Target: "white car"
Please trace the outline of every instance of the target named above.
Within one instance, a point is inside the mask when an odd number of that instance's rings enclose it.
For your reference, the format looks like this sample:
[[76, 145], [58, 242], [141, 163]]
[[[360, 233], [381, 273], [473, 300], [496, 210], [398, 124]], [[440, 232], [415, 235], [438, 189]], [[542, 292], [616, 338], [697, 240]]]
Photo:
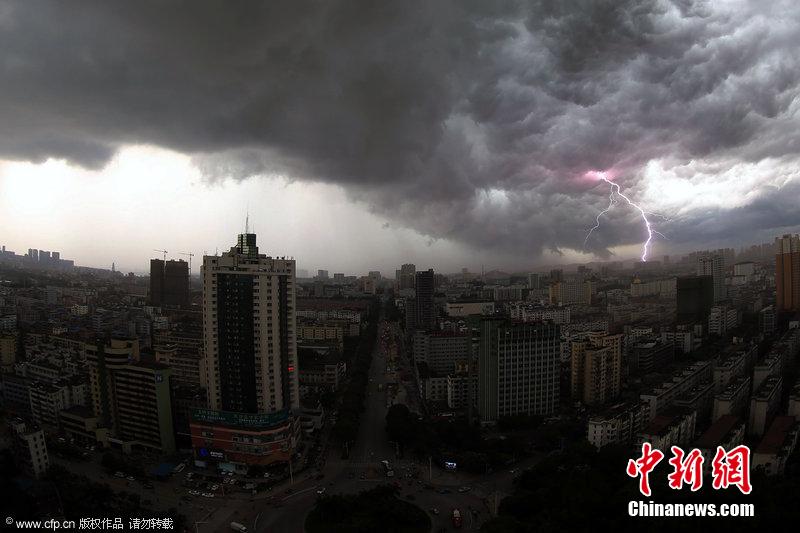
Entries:
[[188, 493], [193, 496], [199, 496], [201, 493], [197, 490], [191, 489], [193, 490], [189, 490]]
[[202, 496], [208, 498], [213, 498], [216, 496], [212, 493], [208, 493], [202, 493]]
[[316, 491], [317, 494], [320, 495], [324, 494], [326, 492], [326, 488], [324, 486]]
[[215, 491], [219, 489], [219, 485], [217, 484], [213, 484], [210, 488], [210, 490]]

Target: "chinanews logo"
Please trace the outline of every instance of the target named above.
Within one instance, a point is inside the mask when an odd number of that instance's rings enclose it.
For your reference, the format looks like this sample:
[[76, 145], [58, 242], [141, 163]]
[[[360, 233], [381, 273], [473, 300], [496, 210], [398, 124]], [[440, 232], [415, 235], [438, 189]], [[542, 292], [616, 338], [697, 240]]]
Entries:
[[[738, 488], [742, 494], [750, 494], [752, 490], [750, 479], [750, 450], [747, 446], [741, 445], [726, 452], [722, 447], [718, 447], [711, 466], [712, 486], [715, 490], [727, 489], [732, 486]], [[686, 483], [694, 492], [703, 487], [703, 466], [705, 459], [700, 449], [693, 449], [686, 454], [681, 447], [671, 446], [672, 457], [667, 461], [673, 470], [668, 476], [668, 484], [671, 489], [680, 490]], [[642, 452], [640, 458], [628, 460], [626, 472], [628, 476], [639, 479], [639, 490], [644, 497], [651, 497], [651, 492], [649, 475], [664, 458], [665, 454], [661, 451], [652, 447], [650, 443], [646, 442], [642, 444]]]
[[[717, 505], [713, 503], [658, 503], [650, 501], [629, 501], [628, 506], [628, 515], [634, 517], [755, 517], [755, 510], [753, 503], [726, 503]], [[717, 447], [710, 469], [713, 490], [721, 490], [735, 487], [744, 495], [750, 494], [752, 490], [750, 479], [750, 449], [742, 445], [727, 451], [721, 447]], [[668, 486], [674, 490], [681, 490], [686, 486], [693, 492], [700, 490], [704, 484], [703, 467], [706, 459], [700, 449], [692, 449], [687, 453], [681, 447], [674, 446], [670, 448], [672, 456], [668, 461], [672, 471], [667, 476]], [[665, 457], [664, 453], [646, 442], [642, 444], [641, 456], [635, 459], [629, 459], [626, 470], [627, 475], [638, 480], [640, 494], [648, 499], [651, 495], [650, 475]]]

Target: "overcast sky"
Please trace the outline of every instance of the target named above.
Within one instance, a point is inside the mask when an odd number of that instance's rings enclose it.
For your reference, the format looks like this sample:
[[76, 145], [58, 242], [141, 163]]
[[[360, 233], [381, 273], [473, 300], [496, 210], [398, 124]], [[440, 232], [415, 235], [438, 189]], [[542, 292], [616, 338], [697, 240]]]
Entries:
[[462, 267], [524, 269], [552, 262], [637, 257], [647, 233], [636, 211], [619, 202], [585, 244], [583, 239], [609, 201], [609, 185], [585, 175], [591, 170], [608, 171], [624, 193], [647, 211], [658, 232], [652, 254], [764, 241], [800, 225], [798, 163], [800, 10], [795, 1], [679, 0], [402, 1], [138, 2], [19, 0], [0, 3], [0, 243], [22, 254], [28, 247], [57, 250], [81, 264], [144, 271], [155, 248], [198, 255], [231, 246], [248, 210], [263, 253], [295, 256], [301, 268], [351, 272], [380, 269], [389, 274], [405, 260], [447, 271]]

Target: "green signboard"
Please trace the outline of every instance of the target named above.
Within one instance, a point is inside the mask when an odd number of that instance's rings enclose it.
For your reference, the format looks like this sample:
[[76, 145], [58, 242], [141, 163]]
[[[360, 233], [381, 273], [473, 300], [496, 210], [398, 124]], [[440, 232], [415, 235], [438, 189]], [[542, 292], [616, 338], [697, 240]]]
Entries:
[[289, 414], [288, 410], [284, 410], [272, 413], [248, 413], [225, 411], [219, 411], [208, 409], [192, 409], [192, 421], [214, 425], [221, 425], [235, 427], [261, 429], [273, 427], [282, 424], [289, 418]]

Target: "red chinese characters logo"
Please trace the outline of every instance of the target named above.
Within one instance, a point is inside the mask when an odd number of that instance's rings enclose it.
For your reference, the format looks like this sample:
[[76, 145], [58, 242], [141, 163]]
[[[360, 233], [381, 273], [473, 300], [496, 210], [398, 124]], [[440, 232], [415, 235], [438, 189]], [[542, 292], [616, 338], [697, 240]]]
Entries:
[[674, 446], [671, 449], [673, 456], [668, 462], [673, 468], [673, 472], [669, 474], [668, 478], [670, 487], [677, 490], [682, 489], [684, 483], [691, 484], [691, 491], [698, 491], [702, 486], [703, 481], [702, 472], [702, 466], [705, 459], [699, 449], [694, 449], [686, 455], [681, 448]]
[[712, 462], [713, 487], [716, 489], [725, 489], [732, 485], [736, 486], [744, 494], [749, 494], [752, 490], [749, 473], [750, 467], [750, 451], [748, 447], [741, 445], [726, 453], [722, 447], [718, 447], [716, 454]]
[[[732, 485], [736, 487], [744, 494], [749, 494], [752, 490], [750, 479], [750, 451], [748, 447], [741, 445], [727, 452], [719, 446], [711, 465], [712, 485], [715, 490], [726, 489]], [[685, 484], [689, 485], [692, 491], [698, 491], [703, 485], [703, 466], [705, 459], [700, 449], [693, 449], [687, 453], [680, 447], [671, 447], [672, 457], [668, 462], [673, 469], [667, 478], [670, 489], [681, 490]], [[639, 488], [642, 495], [648, 497], [652, 494], [648, 477], [665, 456], [660, 450], [652, 448], [650, 443], [644, 442], [642, 446], [642, 455], [638, 458], [629, 460], [627, 466], [627, 475], [639, 479]]]
[[630, 459], [627, 466], [627, 474], [631, 477], [640, 477], [640, 492], [645, 496], [651, 496], [649, 480], [649, 475], [660, 461], [664, 458], [664, 454], [660, 450], [652, 449], [651, 444], [646, 442], [642, 444], [642, 456], [637, 460]]

